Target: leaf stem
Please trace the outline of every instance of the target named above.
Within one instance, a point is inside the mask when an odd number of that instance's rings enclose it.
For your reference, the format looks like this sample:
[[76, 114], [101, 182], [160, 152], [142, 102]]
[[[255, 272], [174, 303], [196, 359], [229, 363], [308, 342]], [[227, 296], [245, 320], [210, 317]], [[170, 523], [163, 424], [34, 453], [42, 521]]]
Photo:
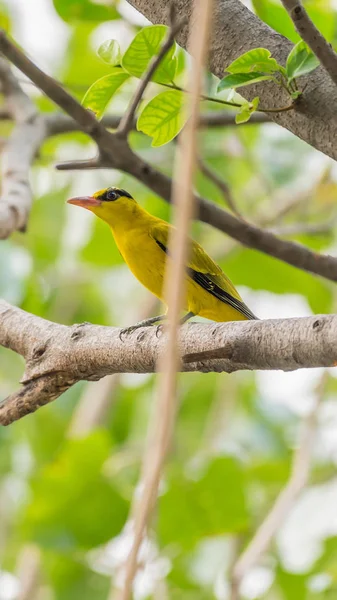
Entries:
[[[226, 101], [221, 99], [212, 97], [205, 95], [201, 95], [201, 100], [209, 101], [229, 106], [236, 108], [240, 108], [244, 105], [238, 103]], [[261, 108], [256, 109], [256, 112], [272, 113], [285, 112], [294, 109], [294, 101], [292, 103], [283, 107], [277, 108], [265, 108], [259, 107]], [[181, 87], [174, 84], [160, 83], [160, 85], [183, 92], [184, 93], [188, 93], [188, 91]], [[288, 95], [290, 90], [287, 90]]]
[[[239, 108], [242, 106], [241, 104], [223, 100], [222, 99], [214, 98], [203, 94], [200, 96], [202, 100], [209, 101], [226, 105], [234, 107]], [[176, 85], [177, 84], [160, 83], [160, 85], [185, 93], [188, 93], [188, 91], [181, 87]]]
[[257, 112], [271, 113], [284, 112], [292, 110], [294, 107], [294, 102], [293, 100], [290, 104], [283, 107], [273, 108], [261, 108], [257, 109]]

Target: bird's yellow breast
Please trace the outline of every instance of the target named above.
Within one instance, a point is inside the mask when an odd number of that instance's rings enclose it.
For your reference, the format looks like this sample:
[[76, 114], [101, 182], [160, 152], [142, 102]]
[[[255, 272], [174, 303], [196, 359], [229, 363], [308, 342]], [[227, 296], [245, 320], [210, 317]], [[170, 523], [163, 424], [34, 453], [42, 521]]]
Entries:
[[156, 243], [150, 236], [148, 230], [144, 227], [137, 227], [127, 233], [112, 229], [113, 234], [118, 248], [126, 263], [134, 275], [146, 288], [160, 299], [162, 299], [163, 282], [165, 269], [165, 262], [166, 256]]

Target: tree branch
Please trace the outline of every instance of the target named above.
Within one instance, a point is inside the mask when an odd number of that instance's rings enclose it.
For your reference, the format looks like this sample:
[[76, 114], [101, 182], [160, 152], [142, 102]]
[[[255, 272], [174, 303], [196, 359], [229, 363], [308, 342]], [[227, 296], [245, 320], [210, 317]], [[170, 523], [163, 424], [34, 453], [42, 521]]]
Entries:
[[0, 58], [0, 86], [5, 98], [8, 114], [14, 121], [14, 127], [2, 150], [1, 171], [0, 223], [0, 239], [5, 239], [16, 230], [25, 231], [32, 203], [32, 193], [29, 181], [29, 171], [32, 163], [46, 134], [43, 118], [38, 113], [32, 101], [23, 91], [11, 71], [8, 64], [4, 59]]
[[330, 44], [326, 40], [314, 24], [299, 0], [282, 0], [283, 5], [287, 11], [293, 22], [297, 31], [301, 37], [308, 45], [319, 60], [334, 83], [337, 85], [337, 55]]
[[[50, 136], [74, 132], [83, 131], [83, 129], [77, 121], [67, 114], [59, 112], [49, 114], [47, 112], [44, 116], [47, 129], [47, 136]], [[106, 128], [117, 129], [120, 123], [122, 117], [117, 115], [105, 115], [100, 122]], [[135, 127], [135, 121], [132, 126]]]
[[[46, 113], [44, 117], [47, 129], [47, 136], [51, 136], [78, 131], [82, 131], [82, 129], [76, 121], [66, 114], [60, 113], [54, 113], [50, 114]], [[235, 120], [235, 114], [229, 111], [224, 110], [222, 111], [214, 111], [206, 112], [201, 114], [199, 124], [200, 128], [237, 127]], [[106, 128], [117, 129], [121, 121], [122, 117], [117, 115], [106, 115], [102, 118], [101, 122]], [[254, 113], [248, 122], [241, 125], [244, 126], [257, 124], [270, 123], [269, 117], [262, 113]], [[7, 112], [3, 112], [4, 116], [0, 115], [0, 119], [5, 118], [10, 118]], [[135, 129], [136, 124], [135, 119], [132, 124], [132, 128]]]
[[[12, 306], [2, 300], [0, 304], [0, 344], [22, 355], [26, 361], [21, 390], [13, 394], [0, 405], [0, 425], [6, 425], [36, 410], [41, 406], [53, 400], [79, 380], [97, 380], [111, 373], [151, 373], [155, 371], [156, 362], [166, 343], [166, 336], [156, 338], [156, 328], [144, 328], [120, 340], [120, 329], [86, 324], [75, 325], [70, 327], [50, 322]], [[221, 324], [190, 323], [182, 328], [183, 335], [180, 340], [180, 351], [182, 359], [182, 371], [219, 372], [233, 372], [239, 370], [275, 369], [287, 371], [303, 368], [331, 367], [337, 364], [337, 315], [319, 315], [314, 317], [225, 323]]]
[[[216, 0], [214, 11], [214, 24], [211, 37], [211, 50], [209, 64], [210, 70], [218, 77], [223, 78], [225, 67], [240, 55], [254, 48], [263, 46], [268, 49], [280, 64], [285, 64], [287, 56], [292, 48], [292, 44], [269, 27], [240, 2], [236, 0]], [[336, 106], [337, 102], [337, 89], [323, 69], [317, 69], [305, 79], [307, 85], [305, 92], [293, 110], [269, 115], [271, 119], [332, 158], [337, 158], [337, 147], [335, 141], [337, 134]], [[276, 85], [262, 84], [246, 88], [245, 96], [250, 100], [257, 95], [263, 96], [263, 103], [269, 109], [287, 102], [287, 94], [280, 91]], [[167, 23], [166, 0], [128, 0], [128, 2], [154, 23]], [[174, 0], [177, 13], [190, 19], [193, 0]], [[177, 35], [178, 42], [186, 49], [187, 44], [189, 25]]]

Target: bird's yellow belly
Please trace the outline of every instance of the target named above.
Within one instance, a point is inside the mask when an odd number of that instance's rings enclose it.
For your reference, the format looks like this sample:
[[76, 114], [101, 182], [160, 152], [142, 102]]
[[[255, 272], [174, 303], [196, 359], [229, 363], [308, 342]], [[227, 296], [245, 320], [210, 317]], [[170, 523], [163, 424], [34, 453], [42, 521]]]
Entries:
[[[163, 300], [162, 294], [166, 260], [167, 257], [163, 251], [147, 233], [134, 231], [134, 235], [124, 237], [114, 236], [118, 247], [124, 259], [134, 276], [151, 292], [160, 299]], [[221, 322], [235, 320], [246, 320], [246, 317], [236, 310], [218, 299], [205, 290], [199, 285], [193, 281], [190, 277], [186, 277], [186, 298], [184, 310], [206, 318], [212, 320]]]
[[136, 233], [131, 239], [123, 240], [119, 240], [115, 234], [115, 239], [118, 247], [124, 259], [134, 276], [151, 292], [160, 299], [162, 299], [163, 282], [165, 267], [165, 255], [162, 250], [158, 247], [152, 238], [146, 233]]

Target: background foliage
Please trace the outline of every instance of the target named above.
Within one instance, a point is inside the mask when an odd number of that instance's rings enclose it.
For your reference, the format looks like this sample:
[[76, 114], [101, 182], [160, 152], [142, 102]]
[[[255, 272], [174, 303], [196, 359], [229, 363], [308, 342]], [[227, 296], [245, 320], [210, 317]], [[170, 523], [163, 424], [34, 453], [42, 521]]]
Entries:
[[[174, 443], [162, 487], [153, 536], [142, 549], [145, 565], [136, 583], [136, 597], [200, 599], [225, 598], [233, 559], [251, 537], [288, 479], [301, 421], [313, 406], [319, 383], [324, 375], [323, 404], [319, 412], [317, 443], [314, 447], [311, 483], [287, 517], [269, 553], [243, 582], [242, 598], [321, 600], [335, 596], [337, 584], [336, 500], [337, 421], [335, 372], [316, 371], [291, 373], [184, 374], [180, 376], [180, 409]], [[82, 383], [63, 395], [60, 399], [0, 433], [0, 599], [10, 600], [18, 595], [17, 564], [23, 548], [33, 544], [40, 548], [43, 568], [39, 599], [68, 600], [106, 600], [111, 576], [115, 577], [128, 546], [128, 532], [123, 530], [137, 478], [153, 396], [154, 376], [125, 375], [105, 385]], [[113, 184], [128, 189], [151, 213], [169, 220], [169, 206], [136, 181], [115, 171], [68, 173], [54, 171], [55, 161], [92, 156], [95, 148], [83, 134], [70, 133], [46, 141], [31, 175], [35, 198], [27, 234], [17, 234], [0, 245], [0, 293], [7, 300], [45, 318], [68, 324], [84, 321], [122, 326], [133, 323], [151, 309], [151, 300], [124, 265], [104, 223], [65, 204], [66, 198]], [[200, 131], [200, 155], [228, 183], [241, 213], [254, 222], [268, 224], [287, 236], [321, 251], [336, 252], [336, 217], [337, 173], [334, 163], [279, 127], [271, 124], [212, 128]], [[81, 100], [93, 81], [111, 74], [111, 67], [98, 56], [97, 49], [106, 39], [117, 38], [124, 52], [144, 21], [127, 4], [84, 0], [40, 0], [28, 5], [22, 0], [2, 0], [0, 20], [38, 64], [57, 77]], [[335, 286], [254, 251], [244, 249], [211, 228], [195, 222], [192, 233], [219, 262], [241, 291], [246, 301], [260, 317], [295, 316], [335, 311]], [[71, 423], [85, 394], [95, 403], [100, 394], [108, 393], [112, 402], [102, 425], [83, 437], [69, 434]], [[253, 8], [264, 21], [293, 41], [299, 41], [287, 14], [277, 2], [254, 0]], [[163, 171], [171, 173], [174, 157], [174, 142], [152, 151], [150, 138], [133, 131], [132, 147]], [[20, 357], [0, 349], [0, 394], [2, 398], [14, 390], [23, 368]], [[329, 41], [335, 42], [336, 14], [328, 0], [313, 0], [305, 7]], [[107, 113], [123, 114], [137, 81], [131, 78], [116, 91]], [[225, 202], [221, 191], [199, 171], [195, 185], [201, 194], [219, 204]], [[51, 103], [29, 84], [24, 86], [43, 111], [55, 110]], [[186, 56], [179, 50], [177, 67], [182, 79]], [[154, 83], [147, 89], [146, 102], [162, 90]], [[218, 80], [208, 77], [209, 91], [215, 90]], [[204, 102], [203, 111], [220, 110], [217, 106]], [[0, 136], [7, 136], [8, 124], [0, 123]]]

